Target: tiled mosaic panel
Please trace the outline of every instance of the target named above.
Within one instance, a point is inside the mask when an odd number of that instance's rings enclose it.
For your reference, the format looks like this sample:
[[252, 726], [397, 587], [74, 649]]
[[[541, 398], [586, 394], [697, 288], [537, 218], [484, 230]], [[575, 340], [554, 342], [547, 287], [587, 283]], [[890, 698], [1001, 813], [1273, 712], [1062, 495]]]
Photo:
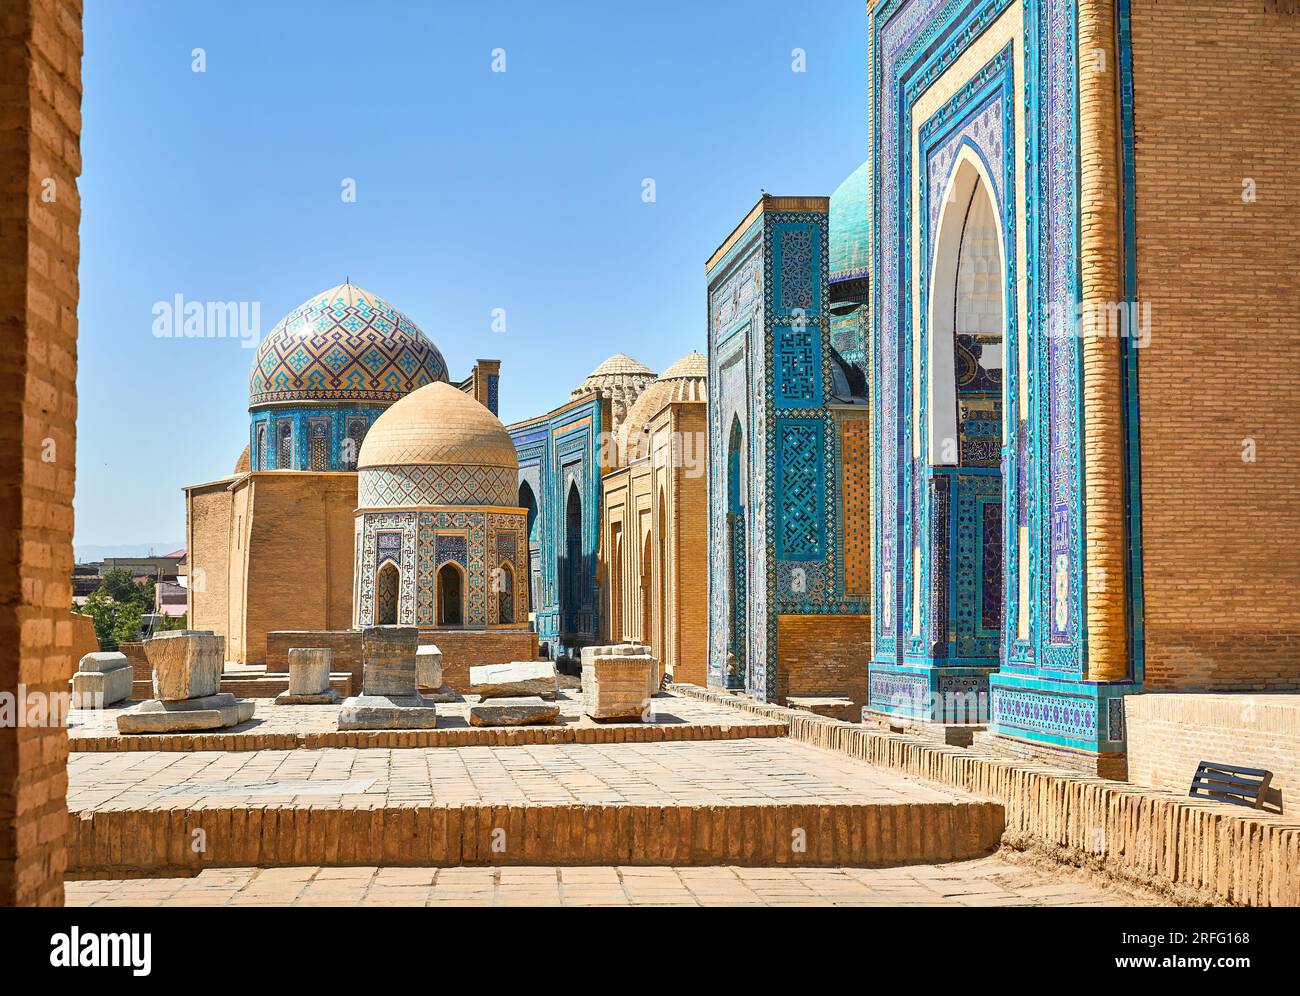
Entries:
[[802, 422], [778, 424], [777, 457], [777, 498], [779, 509], [777, 555], [783, 559], [811, 560], [820, 559], [824, 554], [824, 503], [825, 469], [822, 459], [822, 425]]
[[[397, 616], [400, 625], [433, 626], [435, 619], [436, 568], [447, 562], [456, 562], [466, 569], [465, 625], [482, 626], [496, 621], [497, 603], [494, 595], [489, 606], [488, 531], [513, 535], [516, 550], [523, 544], [527, 518], [521, 513], [470, 511], [404, 511], [362, 514], [361, 563], [357, 572], [357, 607], [359, 623], [366, 624], [374, 618], [376, 567], [387, 561], [399, 562], [402, 578]], [[522, 586], [527, 582], [517, 563], [513, 561], [515, 600], [525, 597]]]
[[[353, 469], [360, 446], [370, 425], [386, 410], [385, 406], [360, 407], [353, 405], [335, 407], [317, 406], [279, 406], [273, 409], [253, 412], [250, 418], [250, 470], [279, 469], [329, 471]], [[277, 446], [273, 442], [287, 437], [287, 442]]]
[[[535, 567], [535, 577], [530, 578], [527, 566], [516, 571], [516, 608], [522, 618], [530, 584], [534, 593], [530, 604], [542, 651], [553, 658], [574, 650], [579, 642], [594, 642], [599, 636], [599, 613], [594, 582], [599, 534], [598, 516], [594, 512], [600, 505], [599, 448], [602, 429], [600, 401], [594, 398], [565, 411], [509, 430], [520, 462], [516, 487], [527, 482], [537, 504], [531, 560]], [[561, 568], [569, 563], [565, 511], [569, 482], [576, 482], [583, 514], [578, 559], [577, 606], [570, 604], [573, 588], [561, 574]], [[574, 646], [567, 646], [560, 637], [573, 622], [579, 625]], [[529, 548], [522, 537], [518, 540], [520, 555]]]
[[482, 505], [515, 507], [518, 497], [516, 472], [512, 468], [454, 465], [426, 465], [365, 468], [359, 472], [358, 501], [360, 507], [395, 507], [415, 505]]
[[261, 342], [255, 357], [249, 385], [250, 405], [293, 400], [362, 400], [395, 401], [427, 383], [447, 380], [447, 366], [439, 351], [411, 320], [382, 299], [357, 292], [350, 305], [341, 293], [326, 292], [304, 303], [282, 319]]

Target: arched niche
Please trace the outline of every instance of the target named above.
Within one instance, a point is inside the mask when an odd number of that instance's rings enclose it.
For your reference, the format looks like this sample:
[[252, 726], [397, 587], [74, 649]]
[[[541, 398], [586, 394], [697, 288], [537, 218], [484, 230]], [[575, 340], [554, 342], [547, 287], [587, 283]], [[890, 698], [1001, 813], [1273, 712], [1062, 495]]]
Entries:
[[[968, 144], [959, 149], [939, 213], [929, 291], [927, 362], [928, 459], [931, 466], [960, 465], [957, 347], [958, 335], [977, 335], [986, 340], [981, 363], [1001, 370], [1005, 333], [1006, 248], [993, 185], [984, 164]], [[997, 337], [997, 345], [987, 341]]]

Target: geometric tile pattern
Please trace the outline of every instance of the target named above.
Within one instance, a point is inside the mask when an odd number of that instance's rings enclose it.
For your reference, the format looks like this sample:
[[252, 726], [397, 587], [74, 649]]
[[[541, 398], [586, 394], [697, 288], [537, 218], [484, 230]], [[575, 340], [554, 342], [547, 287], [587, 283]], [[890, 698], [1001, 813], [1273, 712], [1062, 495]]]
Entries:
[[472, 506], [479, 505], [514, 507], [517, 501], [517, 474], [513, 469], [504, 467], [463, 465], [417, 465], [411, 466], [367, 467], [359, 471], [358, 504], [362, 508], [438, 505]]
[[310, 400], [395, 401], [430, 382], [448, 380], [446, 363], [436, 347], [409, 318], [382, 299], [347, 282], [316, 295], [286, 315], [261, 342], [255, 356], [249, 382], [249, 407], [275, 402]]
[[525, 549], [526, 516], [522, 513], [448, 509], [361, 513], [360, 561], [356, 569], [356, 624], [371, 624], [376, 607], [376, 568], [386, 562], [396, 563], [401, 571], [396, 618], [399, 625], [435, 626], [436, 572], [444, 563], [455, 562], [465, 569], [463, 624], [474, 628], [496, 623], [500, 601], [493, 590], [488, 545], [490, 535], [496, 537], [493, 567], [505, 562], [514, 581], [513, 599], [517, 604], [526, 598], [526, 573], [507, 551], [510, 536], [516, 549]]

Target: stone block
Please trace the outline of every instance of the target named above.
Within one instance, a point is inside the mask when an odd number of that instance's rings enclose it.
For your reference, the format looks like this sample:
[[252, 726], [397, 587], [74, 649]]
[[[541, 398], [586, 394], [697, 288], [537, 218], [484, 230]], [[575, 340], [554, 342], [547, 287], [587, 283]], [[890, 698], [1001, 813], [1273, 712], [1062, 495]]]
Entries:
[[143, 643], [144, 651], [152, 670], [154, 698], [163, 701], [179, 701], [214, 695], [219, 691], [224, 661], [225, 639], [210, 632], [185, 630], [160, 633]]
[[658, 661], [649, 654], [596, 656], [583, 666], [582, 685], [583, 714], [598, 720], [619, 719], [641, 721], [657, 688]]
[[78, 672], [89, 673], [104, 672], [130, 666], [130, 662], [124, 653], [117, 652], [92, 652], [84, 655], [80, 660], [78, 667]]
[[494, 698], [471, 705], [469, 709], [469, 724], [476, 727], [495, 726], [516, 726], [553, 723], [559, 717], [559, 706], [554, 702], [548, 702], [537, 696], [519, 696], [515, 697]]
[[415, 695], [417, 688], [416, 654], [418, 647], [418, 630], [414, 627], [390, 626], [364, 627], [362, 634], [362, 654], [363, 666], [362, 693], [366, 696], [391, 696], [402, 697]]
[[329, 681], [333, 658], [332, 651], [327, 648], [292, 648], [287, 653], [289, 672], [289, 694], [297, 696], [306, 695], [319, 695], [330, 690]]
[[442, 655], [438, 647], [434, 645], [420, 645], [416, 652], [417, 683], [420, 688], [438, 689], [443, 686]]
[[124, 654], [94, 652], [84, 656], [71, 680], [71, 704], [73, 708], [102, 708], [130, 698], [134, 672]]
[[483, 699], [494, 698], [510, 698], [522, 696], [538, 696], [547, 700], [555, 700], [558, 693], [558, 681], [554, 663], [549, 661], [531, 661], [483, 665], [470, 668], [470, 692], [480, 695]]
[[432, 729], [437, 727], [436, 705], [430, 700], [418, 693], [404, 696], [393, 696], [366, 694], [345, 699], [339, 713], [338, 729], [342, 731], [357, 730]]
[[195, 697], [185, 700], [148, 700], [117, 718], [119, 733], [154, 733], [216, 729], [233, 726], [252, 718], [255, 706], [251, 700], [238, 700], [228, 692]]

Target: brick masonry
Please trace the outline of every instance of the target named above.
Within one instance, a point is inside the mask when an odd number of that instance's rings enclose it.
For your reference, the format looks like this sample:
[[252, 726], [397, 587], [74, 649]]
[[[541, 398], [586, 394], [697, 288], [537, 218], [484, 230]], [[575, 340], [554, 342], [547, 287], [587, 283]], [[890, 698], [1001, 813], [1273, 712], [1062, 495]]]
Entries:
[[[75, 450], [79, 220], [82, 26], [79, 0], [11, 0], [0, 20], [0, 173], [6, 178], [6, 195], [0, 201], [0, 449], [0, 462], [6, 469], [0, 488], [0, 690], [14, 696], [20, 688], [51, 697], [66, 694], [73, 667], [74, 628], [70, 618]], [[0, 727], [0, 905], [60, 905], [65, 861], [67, 736], [61, 725]]]
[[267, 633], [286, 630], [339, 630], [353, 626], [353, 566], [355, 539], [356, 473], [257, 472], [236, 480], [187, 488], [187, 540], [191, 553], [190, 627], [211, 630], [227, 639], [227, 659], [244, 664], [267, 663]]
[[777, 629], [778, 669], [777, 697], [782, 702], [789, 696], [846, 696], [852, 699], [856, 714], [867, 701], [867, 649], [871, 644], [870, 616], [826, 615], [779, 615]]
[[469, 667], [482, 665], [536, 660], [538, 656], [538, 636], [530, 631], [489, 629], [485, 630], [422, 630], [419, 639], [421, 644], [433, 643], [442, 651], [444, 683], [456, 691], [464, 693], [469, 690]]
[[[180, 872], [209, 867], [324, 865], [334, 866], [611, 865], [875, 866], [981, 857], [994, 851], [1002, 831], [1001, 806], [985, 802], [860, 805], [498, 805], [468, 806], [415, 804], [369, 809], [340, 809], [303, 805], [144, 810], [102, 810], [79, 814], [72, 827], [73, 873]], [[190, 847], [192, 831], [202, 828], [207, 834], [208, 852], [197, 855]], [[503, 852], [494, 850], [494, 834], [500, 829], [514, 845]], [[796, 853], [790, 844], [796, 831], [807, 834], [808, 850]]]
[[349, 672], [353, 677], [353, 688], [360, 690], [362, 673], [360, 630], [347, 629], [335, 631], [272, 631], [266, 635], [266, 673], [288, 673], [288, 650], [295, 648], [325, 648], [332, 650], [332, 662], [331, 667], [334, 672]]
[[1271, 770], [1274, 776], [1270, 785], [1278, 792], [1284, 812], [1300, 804], [1300, 695], [1271, 696], [1194, 694], [1150, 694], [1128, 697], [1125, 701], [1130, 782], [1186, 794], [1198, 764], [1203, 760]]
[[755, 714], [785, 719], [793, 739], [1002, 802], [1007, 809], [1003, 846], [1034, 852], [1061, 863], [1085, 867], [1114, 880], [1157, 891], [1171, 901], [1191, 905], [1300, 906], [1300, 826], [1287, 819], [1227, 805], [1194, 800], [1178, 794], [990, 756], [979, 751], [936, 744], [706, 690], [677, 686], [673, 691], [708, 701], [727, 702]]
[[1296, 261], [1300, 253], [1300, 193], [1292, 151], [1300, 140], [1294, 64], [1300, 45], [1300, 17], [1258, 0], [1233, 0], [1211, 4], [1135, 2], [1131, 13], [1135, 94], [1138, 297], [1151, 307], [1151, 340], [1139, 355], [1147, 687], [1162, 689], [1300, 689], [1300, 561], [1294, 546], [1300, 531], [1300, 505], [1295, 496], [1295, 431], [1300, 422], [1300, 367], [1293, 343], [1300, 316]]

